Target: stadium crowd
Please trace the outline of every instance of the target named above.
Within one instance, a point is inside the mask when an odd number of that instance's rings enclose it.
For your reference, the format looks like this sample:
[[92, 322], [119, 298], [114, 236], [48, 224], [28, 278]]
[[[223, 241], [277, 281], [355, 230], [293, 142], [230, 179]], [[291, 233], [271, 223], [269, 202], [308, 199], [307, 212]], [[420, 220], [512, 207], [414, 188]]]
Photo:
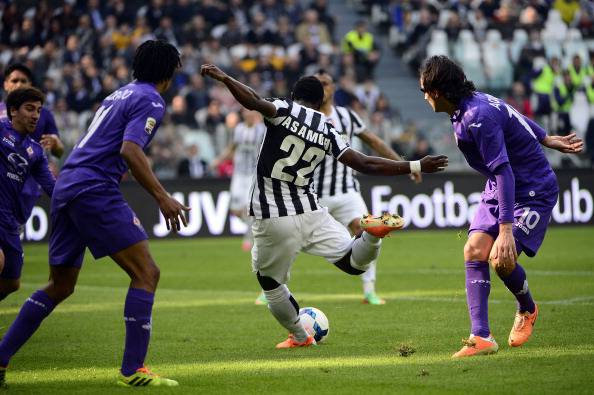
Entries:
[[[239, 106], [225, 89], [202, 78], [198, 73], [201, 63], [214, 63], [265, 96], [286, 96], [297, 77], [323, 69], [334, 75], [337, 84], [336, 105], [349, 105], [360, 113], [370, 129], [392, 144], [396, 150], [414, 160], [434, 150], [412, 122], [403, 121], [380, 88], [374, 70], [382, 55], [377, 39], [362, 19], [344, 37], [337, 37], [335, 20], [329, 11], [327, 0], [152, 0], [148, 3], [136, 0], [44, 0], [35, 2], [1, 2], [0, 71], [18, 61], [33, 69], [36, 84], [47, 96], [46, 105], [54, 114], [67, 153], [85, 131], [102, 99], [112, 91], [130, 81], [130, 65], [135, 48], [150, 37], [164, 39], [174, 44], [182, 54], [183, 67], [165, 98], [168, 105], [167, 115], [150, 149], [154, 170], [161, 178], [216, 176], [228, 176], [233, 168], [230, 162], [211, 164], [227, 145], [234, 127], [241, 121]], [[479, 87], [498, 92], [509, 90], [509, 98], [525, 115], [542, 117], [548, 127], [559, 128], [569, 119], [562, 114], [586, 100], [594, 105], [593, 63], [588, 51], [594, 28], [591, 5], [569, 0], [557, 0], [552, 7], [547, 0], [531, 0], [526, 8], [513, 1], [484, 0], [480, 1], [355, 1], [376, 25], [390, 27], [390, 41], [414, 68], [427, 54], [448, 53], [458, 59]], [[543, 43], [553, 33], [559, 50], [551, 52]], [[551, 17], [557, 30], [563, 23], [565, 36], [547, 31]], [[510, 56], [489, 58], [487, 54], [503, 49]], [[581, 67], [576, 72], [573, 56], [580, 55]], [[563, 67], [572, 74], [563, 86]], [[583, 130], [589, 129], [594, 140], [594, 121]], [[577, 44], [569, 39], [580, 36]], [[489, 53], [488, 46], [497, 46]]]
[[396, 53], [416, 71], [426, 57], [434, 55], [447, 55], [457, 60], [478, 88], [504, 97], [523, 114], [537, 120], [553, 133], [565, 135], [574, 130], [587, 141], [587, 158], [565, 164], [571, 166], [594, 165], [594, 2], [586, 0], [474, 0], [454, 1], [446, 0], [424, 1], [362, 1], [356, 2], [362, 11], [370, 14], [374, 23], [385, 31]]
[[[228, 175], [232, 167], [226, 162], [213, 169], [209, 164], [223, 150], [240, 118], [239, 106], [228, 92], [220, 86], [204, 80], [198, 73], [201, 63], [214, 63], [266, 96], [287, 96], [292, 85], [302, 74], [324, 69], [336, 76], [338, 88], [336, 104], [355, 106], [361, 112], [372, 114], [370, 122], [386, 128], [393, 117], [393, 111], [371, 77], [381, 53], [368, 32], [360, 42], [353, 34], [337, 39], [335, 32], [335, 20], [329, 12], [326, 0], [299, 1], [295, 0], [228, 1], [154, 0], [149, 2], [114, 0], [68, 0], [61, 2], [43, 0], [24, 7], [26, 2], [1, 2], [0, 69], [20, 61], [31, 69], [35, 77], [34, 85], [39, 86], [47, 96], [46, 105], [53, 113], [67, 152], [71, 149], [90, 122], [94, 111], [108, 94], [130, 80], [130, 63], [136, 47], [145, 40], [152, 38], [164, 39], [174, 44], [182, 54], [183, 68], [176, 76], [174, 85], [166, 95], [168, 114], [151, 148], [150, 154], [156, 173], [163, 178], [182, 176]], [[355, 27], [361, 31], [367, 29], [364, 22]]]

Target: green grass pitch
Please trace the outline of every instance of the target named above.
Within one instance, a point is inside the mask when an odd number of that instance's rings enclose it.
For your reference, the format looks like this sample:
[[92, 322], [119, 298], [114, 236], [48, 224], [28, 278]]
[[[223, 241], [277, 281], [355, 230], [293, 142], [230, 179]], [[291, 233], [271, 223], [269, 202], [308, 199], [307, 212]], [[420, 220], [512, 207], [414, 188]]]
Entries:
[[[449, 358], [460, 346], [460, 339], [468, 335], [469, 326], [465, 303], [462, 249], [466, 237], [464, 231], [404, 231], [386, 239], [378, 267], [378, 291], [389, 302], [383, 306], [361, 305], [361, 279], [344, 274], [320, 258], [301, 255], [295, 263], [289, 286], [302, 307], [315, 306], [324, 311], [330, 320], [330, 334], [326, 342], [314, 348], [275, 351], [274, 345], [287, 336], [265, 307], [252, 304], [260, 289], [251, 271], [249, 254], [241, 251], [238, 238], [152, 241], [151, 249], [162, 272], [153, 315], [153, 335], [147, 363], [156, 372], [180, 381], [177, 389], [145, 389], [133, 391], [220, 394], [277, 393], [297, 394], [492, 393], [594, 393], [594, 227], [551, 229], [537, 258], [520, 258], [527, 271], [531, 289], [542, 310], [532, 340], [522, 348], [510, 349], [505, 342], [513, 321], [515, 301], [493, 273], [490, 312], [492, 330], [501, 347], [498, 355], [458, 361]], [[129, 389], [116, 387], [115, 383], [124, 345], [123, 302], [128, 281], [126, 275], [109, 260], [93, 261], [88, 254], [75, 295], [58, 307], [12, 361], [7, 377], [10, 393], [128, 393]], [[25, 298], [47, 279], [47, 245], [27, 245], [22, 290], [0, 303], [0, 335], [5, 332]], [[417, 351], [408, 357], [401, 356], [399, 350], [404, 345]]]

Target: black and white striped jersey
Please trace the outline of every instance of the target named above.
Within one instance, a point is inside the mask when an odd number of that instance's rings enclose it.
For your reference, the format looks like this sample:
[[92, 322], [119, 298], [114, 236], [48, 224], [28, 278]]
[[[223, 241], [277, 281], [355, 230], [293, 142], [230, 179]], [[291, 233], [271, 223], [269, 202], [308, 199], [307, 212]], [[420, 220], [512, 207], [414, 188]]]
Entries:
[[266, 127], [263, 122], [259, 122], [249, 127], [246, 123], [242, 122], [235, 127], [233, 135], [233, 141], [235, 148], [233, 159], [233, 169], [234, 175], [244, 176], [250, 178], [254, 173], [256, 166], [256, 162], [258, 155], [266, 129]]
[[327, 155], [339, 158], [349, 145], [340, 134], [336, 132], [332, 125], [326, 122], [326, 117], [320, 112], [285, 99], [270, 99], [277, 109], [275, 117], [265, 119], [266, 132], [257, 161], [257, 167], [250, 192], [250, 215], [259, 219], [280, 217], [301, 214], [319, 209], [316, 194], [312, 186], [314, 171]]
[[[336, 160], [335, 158], [328, 156], [316, 170], [314, 177], [315, 182], [314, 187], [319, 198], [337, 195], [359, 190], [359, 186], [358, 182], [353, 175], [353, 170]], [[326, 118], [332, 124], [337, 132], [341, 134], [345, 140], [351, 144], [353, 136], [357, 136], [366, 129], [365, 125], [359, 116], [352, 110], [345, 107], [337, 106], [332, 106], [332, 113]]]

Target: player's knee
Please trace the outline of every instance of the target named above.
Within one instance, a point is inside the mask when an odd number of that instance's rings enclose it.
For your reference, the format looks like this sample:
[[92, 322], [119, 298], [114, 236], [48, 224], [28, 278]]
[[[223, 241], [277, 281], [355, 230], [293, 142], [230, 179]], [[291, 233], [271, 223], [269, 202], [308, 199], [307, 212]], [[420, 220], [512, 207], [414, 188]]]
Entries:
[[486, 261], [488, 258], [488, 251], [476, 243], [469, 240], [466, 243], [464, 247], [464, 257], [465, 261]]
[[281, 284], [272, 278], [267, 276], [264, 276], [260, 275], [260, 271], [256, 273], [258, 281], [261, 287], [264, 291], [269, 291], [278, 288]]
[[141, 281], [151, 288], [156, 289], [158, 283], [160, 279], [160, 268], [154, 263], [152, 261], [150, 265], [145, 265], [143, 270], [141, 274]]
[[47, 290], [45, 291], [56, 304], [61, 302], [69, 297], [74, 293], [75, 289], [75, 283], [67, 282], [53, 282], [51, 285], [51, 291]]
[[489, 262], [494, 270], [500, 278], [504, 278], [509, 276], [513, 271], [515, 268], [515, 262], [512, 261], [510, 264], [505, 264], [498, 259], [494, 258], [489, 258]]

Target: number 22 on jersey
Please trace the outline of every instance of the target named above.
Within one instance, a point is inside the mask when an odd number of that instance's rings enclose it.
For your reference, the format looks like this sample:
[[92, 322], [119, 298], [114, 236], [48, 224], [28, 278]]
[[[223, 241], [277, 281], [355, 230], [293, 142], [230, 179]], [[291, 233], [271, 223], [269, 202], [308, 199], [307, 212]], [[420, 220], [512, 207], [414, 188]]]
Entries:
[[[273, 178], [288, 182], [291, 182], [298, 186], [302, 187], [308, 185], [310, 180], [310, 176], [318, 165], [324, 158], [326, 153], [318, 147], [311, 147], [305, 150], [305, 142], [296, 136], [288, 135], [281, 143], [280, 149], [288, 153], [289, 156], [277, 160], [272, 169], [271, 176]], [[296, 170], [296, 177], [283, 171], [287, 167], [294, 167], [299, 161], [301, 160], [309, 163], [309, 166], [302, 167]]]

